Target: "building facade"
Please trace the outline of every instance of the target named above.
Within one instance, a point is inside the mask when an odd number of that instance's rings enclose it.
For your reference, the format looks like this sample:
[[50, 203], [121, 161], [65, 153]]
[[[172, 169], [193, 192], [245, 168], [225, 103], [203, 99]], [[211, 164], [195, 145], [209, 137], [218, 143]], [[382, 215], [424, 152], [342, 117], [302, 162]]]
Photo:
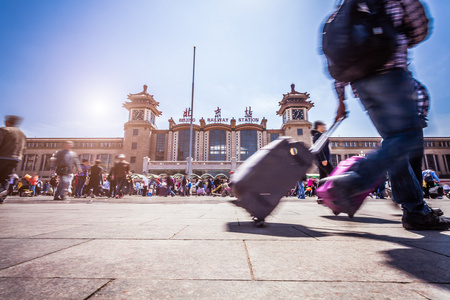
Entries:
[[[50, 157], [62, 147], [62, 141], [70, 140], [74, 141], [74, 150], [81, 159], [87, 159], [91, 164], [97, 159], [101, 160], [104, 169], [109, 170], [119, 154], [125, 154], [133, 171], [137, 173], [168, 174], [184, 173], [187, 169], [187, 160], [189, 156], [190, 125], [191, 117], [190, 109], [185, 110], [181, 119], [169, 119], [168, 129], [158, 129], [155, 120], [163, 114], [158, 108], [159, 104], [147, 91], [147, 86], [144, 86], [144, 91], [137, 94], [129, 94], [122, 106], [129, 111], [128, 119], [124, 126], [124, 138], [28, 138], [26, 153], [16, 172], [21, 176], [36, 172], [44, 179], [50, 176]], [[309, 110], [315, 106], [309, 99], [309, 94], [297, 92], [293, 83], [290, 91], [282, 96], [277, 114], [282, 120], [282, 127], [278, 129], [267, 129], [267, 119], [254, 118], [252, 108], [248, 106], [240, 119], [223, 117], [220, 107], [216, 108], [210, 118], [193, 119], [193, 130], [191, 154], [193, 172], [199, 175], [206, 173], [214, 175], [235, 170], [245, 160], [258, 150], [281, 136], [290, 136], [309, 147], [311, 143], [311, 130], [312, 124], [309, 120]], [[333, 166], [350, 156], [367, 154], [380, 146], [381, 139], [374, 137], [331, 137], [330, 142]], [[450, 137], [425, 138], [424, 168], [434, 169], [442, 177], [450, 177]], [[310, 172], [316, 173], [315, 167]]]

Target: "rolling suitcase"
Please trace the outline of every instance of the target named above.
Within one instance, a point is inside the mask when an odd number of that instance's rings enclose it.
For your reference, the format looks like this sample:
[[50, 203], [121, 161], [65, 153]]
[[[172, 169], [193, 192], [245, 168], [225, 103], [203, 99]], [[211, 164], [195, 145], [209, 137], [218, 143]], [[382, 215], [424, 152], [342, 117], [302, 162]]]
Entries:
[[[335, 215], [339, 215], [341, 213], [347, 213], [350, 218], [354, 218], [353, 217], [356, 211], [360, 208], [367, 196], [374, 191], [377, 186], [379, 186], [382, 181], [385, 177], [383, 176], [380, 180], [376, 181], [369, 189], [363, 191], [354, 197], [351, 201], [348, 199], [340, 199], [334, 195], [332, 190], [333, 184], [332, 180], [326, 181], [321, 185], [320, 185], [316, 191], [317, 195], [323, 199], [323, 204], [331, 209]], [[359, 161], [364, 160], [364, 157], [354, 156], [340, 162], [338, 165], [330, 175], [330, 177], [341, 175], [348, 171], [351, 171], [353, 165]]]
[[254, 220], [258, 226], [262, 226], [266, 217], [273, 211], [280, 201], [281, 198], [295, 185], [297, 181], [306, 176], [306, 172], [311, 166], [313, 162], [314, 154], [320, 152], [328, 138], [337, 126], [343, 119], [342, 119], [332, 125], [328, 131], [320, 137], [309, 151], [303, 144], [289, 137], [282, 137], [262, 148], [249, 158], [237, 169], [232, 178], [232, 190], [237, 199], [232, 203], [245, 209], [252, 215]]

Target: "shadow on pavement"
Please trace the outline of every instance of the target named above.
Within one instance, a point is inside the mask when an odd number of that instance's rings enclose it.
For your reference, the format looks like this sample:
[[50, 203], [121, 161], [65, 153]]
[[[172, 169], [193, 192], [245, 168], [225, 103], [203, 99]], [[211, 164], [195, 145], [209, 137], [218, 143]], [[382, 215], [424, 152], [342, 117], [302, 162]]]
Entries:
[[317, 237], [323, 237], [329, 234], [310, 229], [304, 226], [295, 224], [275, 223], [267, 223], [262, 227], [256, 227], [254, 222], [231, 222], [227, 224], [227, 228], [229, 232], [242, 233], [250, 234], [271, 236], [278, 237], [288, 237], [295, 238], [308, 237], [312, 236]]
[[323, 218], [330, 219], [328, 220], [338, 221], [343, 222], [341, 221], [350, 222], [361, 223], [382, 224], [401, 224], [401, 221], [390, 220], [381, 218], [371, 217], [355, 216], [354, 218], [350, 218], [343, 215], [341, 216], [320, 216]]
[[[450, 236], [434, 231], [414, 231], [414, 233], [423, 236], [423, 238], [415, 239], [360, 232], [342, 232], [335, 232], [334, 235], [395, 243], [408, 248], [402, 249], [395, 249], [383, 251], [387, 257], [385, 264], [409, 274], [414, 277], [424, 282], [439, 285], [440, 288], [450, 289], [450, 285], [444, 283], [450, 283], [450, 256], [426, 247], [430, 243], [437, 243], [443, 247], [448, 247], [450, 242]], [[323, 232], [319, 230], [314, 230], [308, 227], [296, 224], [270, 223], [261, 228], [256, 227], [253, 222], [232, 222], [227, 224], [228, 231], [233, 232], [281, 237], [288, 237], [297, 238], [309, 236], [320, 237], [329, 236], [330, 232]], [[399, 222], [370, 217], [357, 217], [353, 221], [368, 223], [399, 223]], [[426, 246], [416, 247], [413, 244], [421, 244], [422, 242]], [[327, 217], [333, 220], [339, 220], [339, 217]], [[433, 241], [428, 240], [429, 236], [433, 237]], [[349, 221], [348, 217], [341, 220]]]

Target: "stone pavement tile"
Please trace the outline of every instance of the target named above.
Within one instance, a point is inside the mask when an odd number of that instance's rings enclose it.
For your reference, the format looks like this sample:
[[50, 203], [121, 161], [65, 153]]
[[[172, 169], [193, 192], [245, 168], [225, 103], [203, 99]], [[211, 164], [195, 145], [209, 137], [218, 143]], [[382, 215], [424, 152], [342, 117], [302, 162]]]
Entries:
[[34, 239], [0, 239], [0, 269], [3, 269], [39, 257], [76, 245], [86, 242], [85, 240], [80, 240], [70, 239], [62, 240], [42, 239], [38, 240]]
[[174, 237], [174, 239], [191, 239], [214, 240], [220, 239], [239, 240], [274, 240], [287, 239], [310, 238], [309, 236], [290, 224], [273, 224], [260, 228], [256, 228], [253, 221], [248, 222], [236, 222], [220, 223], [196, 225], [191, 225], [189, 226]]
[[13, 225], [8, 223], [2, 223], [0, 233], [0, 238], [25, 238], [34, 236], [42, 234], [50, 233], [62, 230], [69, 229], [75, 229], [80, 227], [80, 225], [74, 225], [60, 224], [62, 225], [49, 224], [29, 223], [25, 221], [20, 224]]
[[450, 284], [433, 284], [417, 283], [413, 283], [411, 289], [413, 290], [427, 299], [440, 299], [445, 300], [450, 299]]
[[[413, 285], [393, 283], [334, 282], [287, 282], [265, 281], [194, 281], [178, 280], [174, 281], [117, 279], [108, 284], [94, 295], [92, 299], [246, 299], [363, 299], [399, 299], [424, 300], [425, 298], [413, 290]], [[433, 287], [423, 286], [430, 294], [434, 292]], [[445, 290], [443, 290], [441, 295], [445, 295]]]
[[228, 280], [235, 279], [246, 280], [250, 279], [250, 272], [243, 241], [191, 241], [169, 240], [165, 241], [155, 240], [94, 240], [81, 245], [40, 258], [23, 264], [0, 271], [0, 277], [32, 277], [51, 278], [55, 277], [72, 278], [138, 278], [161, 279], [219, 279]]
[[162, 225], [158, 224], [148, 225], [137, 225], [115, 224], [109, 224], [107, 225], [90, 225], [82, 226], [65, 230], [62, 230], [43, 235], [33, 236], [33, 238], [71, 238], [94, 239], [169, 239], [185, 227], [183, 224], [169, 225]]
[[52, 279], [36, 278], [0, 278], [0, 299], [19, 299], [23, 300], [32, 299], [85, 299], [108, 282], [110, 280], [104, 279], [72, 279], [56, 278]]
[[303, 240], [301, 241], [246, 241], [249, 255], [255, 278], [259, 280], [293, 280], [326, 281], [341, 280], [345, 281], [394, 282], [409, 282], [420, 280], [427, 282], [433, 282], [446, 283], [450, 282], [450, 258], [420, 249], [388, 242], [368, 240], [352, 241], [317, 241]]

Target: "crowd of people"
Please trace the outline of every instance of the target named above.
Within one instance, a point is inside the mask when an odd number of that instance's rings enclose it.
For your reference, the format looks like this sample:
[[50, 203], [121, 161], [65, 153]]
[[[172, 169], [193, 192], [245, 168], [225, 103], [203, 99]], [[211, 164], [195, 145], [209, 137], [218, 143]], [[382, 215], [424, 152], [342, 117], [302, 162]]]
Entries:
[[81, 198], [104, 196], [118, 199], [128, 195], [152, 196], [157, 195], [166, 197], [170, 195], [188, 196], [193, 195], [224, 196], [231, 195], [228, 178], [197, 178], [190, 181], [187, 174], [176, 178], [169, 175], [148, 177], [145, 173], [141, 176], [132, 175], [129, 165], [124, 154], [119, 155], [118, 160], [109, 171], [103, 170], [100, 160], [96, 160], [94, 165], [90, 165], [88, 160], [84, 159], [80, 162], [78, 156], [72, 149], [73, 145], [72, 141], [65, 141], [63, 145], [63, 149], [54, 154], [52, 158], [52, 175], [50, 180], [43, 181], [36, 173], [19, 178], [15, 173], [9, 176], [6, 195], [33, 196], [45, 195], [53, 196], [55, 200], [63, 200], [68, 197]]

